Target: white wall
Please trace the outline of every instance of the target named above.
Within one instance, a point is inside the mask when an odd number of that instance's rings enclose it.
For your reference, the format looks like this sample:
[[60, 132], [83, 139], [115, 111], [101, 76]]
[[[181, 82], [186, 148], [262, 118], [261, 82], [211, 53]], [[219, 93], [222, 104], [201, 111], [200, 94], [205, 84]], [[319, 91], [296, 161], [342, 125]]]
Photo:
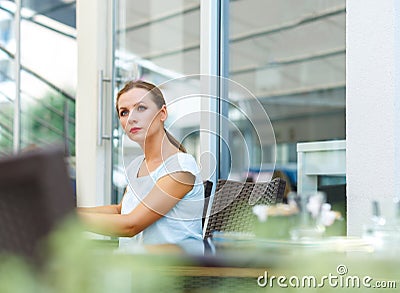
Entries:
[[109, 75], [109, 64], [107, 64], [107, 55], [108, 31], [110, 27], [106, 17], [108, 8], [107, 5], [108, 1], [87, 0], [83, 1], [77, 1], [77, 32], [78, 54], [78, 76], [76, 106], [76, 169], [77, 191], [77, 200], [79, 206], [89, 206], [102, 205], [110, 202], [110, 179], [106, 177], [108, 173], [110, 162], [109, 156], [105, 145], [98, 147], [97, 142], [98, 133], [97, 129], [98, 123], [98, 98], [99, 94], [98, 89], [98, 72], [101, 68], [105, 71], [105, 75]]
[[371, 215], [371, 200], [379, 200], [385, 207], [385, 214], [389, 214], [393, 209], [393, 197], [400, 194], [400, 107], [399, 103], [400, 69], [400, 4], [398, 0], [347, 0], [346, 37], [347, 41], [346, 46], [347, 54], [346, 58], [347, 80], [346, 107], [347, 171], [348, 235], [361, 235], [363, 224], [367, 222]]

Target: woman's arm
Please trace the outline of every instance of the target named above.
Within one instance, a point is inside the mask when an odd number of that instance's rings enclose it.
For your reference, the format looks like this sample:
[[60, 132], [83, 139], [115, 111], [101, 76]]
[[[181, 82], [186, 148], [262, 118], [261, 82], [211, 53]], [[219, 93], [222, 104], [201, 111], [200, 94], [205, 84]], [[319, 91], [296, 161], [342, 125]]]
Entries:
[[130, 213], [125, 215], [117, 214], [93, 213], [86, 213], [78, 211], [79, 216], [87, 226], [90, 231], [97, 233], [114, 236], [122, 236], [131, 237], [139, 233], [162, 217], [172, 209], [193, 187], [195, 178], [191, 173], [185, 172], [177, 172], [163, 177], [158, 180], [153, 188], [140, 204]]
[[[114, 214], [121, 214], [122, 201], [121, 199], [121, 202], [118, 204], [104, 206], [90, 207], [78, 207], [77, 210], [78, 213], [95, 213]], [[124, 192], [123, 196], [125, 196], [128, 187], [127, 187]]]
[[98, 206], [96, 207], [78, 207], [77, 209], [78, 213], [95, 213], [114, 214], [120, 214], [121, 212], [121, 203], [117, 205]]

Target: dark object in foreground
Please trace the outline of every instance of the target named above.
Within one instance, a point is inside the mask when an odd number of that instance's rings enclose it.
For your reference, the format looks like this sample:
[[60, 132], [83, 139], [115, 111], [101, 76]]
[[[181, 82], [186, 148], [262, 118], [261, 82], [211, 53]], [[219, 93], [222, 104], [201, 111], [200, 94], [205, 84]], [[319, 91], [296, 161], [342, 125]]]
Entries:
[[37, 150], [6, 158], [0, 160], [0, 253], [9, 253], [21, 255], [35, 262], [40, 259], [40, 253], [38, 245], [55, 227], [63, 218], [73, 210], [75, 205], [72, 188], [68, 175], [62, 149], [51, 149], [49, 150]]

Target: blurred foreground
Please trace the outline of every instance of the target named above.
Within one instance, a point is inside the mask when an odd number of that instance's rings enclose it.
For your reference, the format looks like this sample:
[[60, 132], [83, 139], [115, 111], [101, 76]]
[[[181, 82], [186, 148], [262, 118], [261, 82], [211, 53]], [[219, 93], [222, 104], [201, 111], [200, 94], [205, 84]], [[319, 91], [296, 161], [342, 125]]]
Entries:
[[400, 260], [397, 254], [388, 255], [365, 252], [328, 253], [309, 250], [295, 251], [260, 250], [251, 247], [237, 251], [228, 251], [212, 256], [190, 256], [169, 251], [143, 250], [137, 253], [127, 254], [117, 253], [116, 241], [88, 240], [76, 219], [68, 219], [40, 245], [43, 261], [38, 265], [18, 256], [4, 254], [0, 256], [0, 292], [86, 292], [90, 293], [115, 292], [259, 292], [267, 290], [274, 293], [278, 290], [304, 292], [312, 288], [319, 292], [365, 291], [372, 292], [397, 292], [400, 285]]

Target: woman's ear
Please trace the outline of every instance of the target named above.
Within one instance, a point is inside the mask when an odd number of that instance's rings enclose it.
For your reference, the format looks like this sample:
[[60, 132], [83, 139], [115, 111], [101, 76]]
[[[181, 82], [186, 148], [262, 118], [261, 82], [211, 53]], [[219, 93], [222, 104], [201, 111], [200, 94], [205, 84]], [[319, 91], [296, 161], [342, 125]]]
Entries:
[[160, 110], [160, 118], [163, 123], [168, 117], [168, 113], [167, 110], [166, 105], [163, 105], [161, 109]]

